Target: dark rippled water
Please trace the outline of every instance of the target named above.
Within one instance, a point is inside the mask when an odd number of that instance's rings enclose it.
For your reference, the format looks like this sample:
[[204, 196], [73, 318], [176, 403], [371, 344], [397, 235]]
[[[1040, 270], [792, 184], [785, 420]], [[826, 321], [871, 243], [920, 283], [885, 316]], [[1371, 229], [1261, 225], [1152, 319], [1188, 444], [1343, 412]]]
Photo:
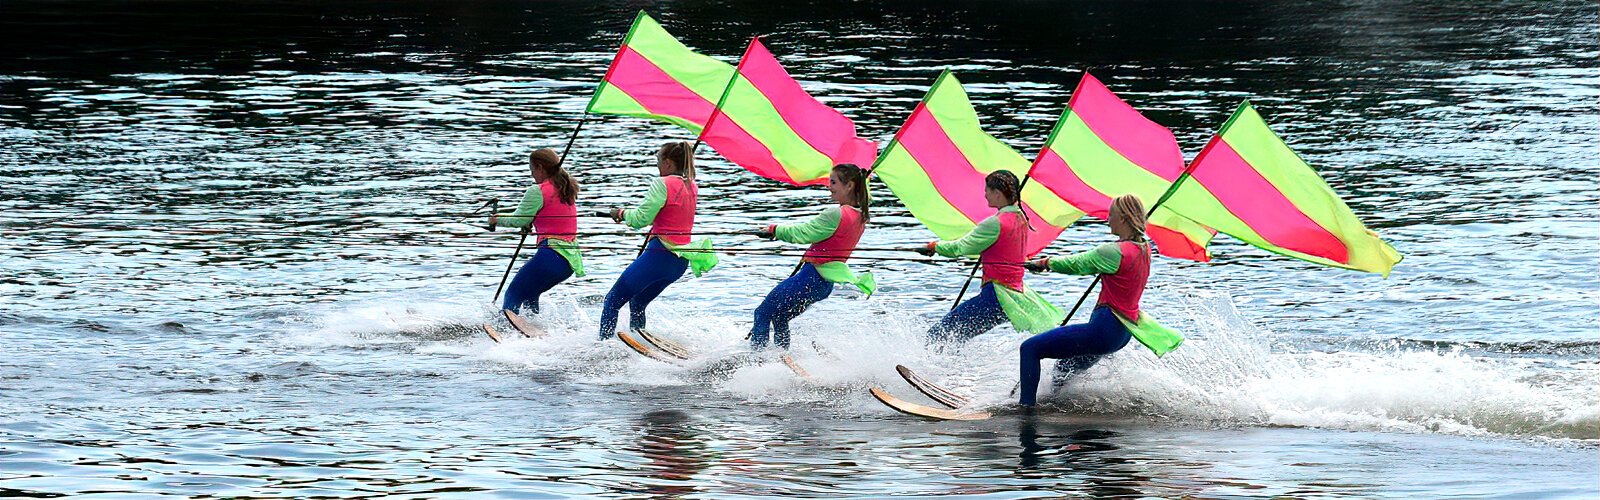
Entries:
[[[875, 384], [912, 397], [891, 367], [903, 362], [987, 404], [1002, 405], [1014, 380], [1016, 335], [1007, 328], [948, 353], [923, 350], [918, 337], [959, 288], [963, 266], [874, 261], [884, 289], [870, 301], [842, 292], [797, 321], [798, 357], [820, 380], [803, 384], [778, 364], [738, 362], [750, 309], [791, 264], [790, 257], [738, 253], [709, 275], [673, 287], [652, 309], [652, 326], [707, 353], [688, 367], [666, 366], [592, 340], [600, 297], [631, 256], [627, 250], [590, 250], [587, 276], [557, 288], [542, 319], [554, 338], [494, 345], [478, 332], [515, 235], [485, 232], [461, 216], [492, 196], [511, 202], [525, 185], [524, 154], [564, 141], [639, 4], [476, 2], [126, 2], [9, 0], [0, 13], [0, 495], [217, 496], [571, 496], [906, 495], [1300, 497], [1595, 496], [1600, 423], [1597, 258], [1598, 7], [1591, 2], [1351, 2], [1310, 6], [1260, 2], [930, 2], [887, 6], [853, 2], [687, 2], [644, 5], [687, 44], [730, 62], [757, 33], [810, 90], [849, 113], [873, 137], [888, 137], [942, 67], [957, 68], [991, 131], [1029, 156], [1038, 147], [1084, 68], [1177, 133], [1191, 156], [1240, 100], [1248, 97], [1371, 226], [1407, 255], [1390, 278], [1314, 267], [1218, 238], [1213, 264], [1159, 261], [1147, 305], [1191, 335], [1184, 347], [1162, 361], [1128, 348], [1073, 382], [1040, 413], [965, 424], [919, 422], [883, 409], [864, 392]], [[687, 133], [637, 119], [605, 118], [588, 124], [569, 158], [591, 209], [625, 203], [641, 195], [654, 145]], [[703, 154], [701, 228], [726, 231], [810, 214], [824, 193], [773, 186]], [[888, 199], [864, 244], [902, 246], [931, 236]], [[1031, 282], [1059, 303], [1072, 301], [1087, 281], [1043, 276]], [[1104, 227], [1086, 219], [1056, 242], [1061, 251], [1103, 240]], [[725, 248], [780, 249], [739, 237], [718, 237]], [[629, 247], [635, 236], [592, 236], [595, 246]], [[588, 222], [585, 231], [617, 232], [616, 226]]]

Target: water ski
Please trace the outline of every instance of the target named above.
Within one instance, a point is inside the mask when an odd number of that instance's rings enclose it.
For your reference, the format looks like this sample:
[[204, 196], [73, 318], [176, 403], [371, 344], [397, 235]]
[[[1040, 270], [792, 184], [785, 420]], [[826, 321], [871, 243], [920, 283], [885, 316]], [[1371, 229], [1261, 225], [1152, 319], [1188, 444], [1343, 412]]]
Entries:
[[902, 400], [876, 387], [872, 387], [868, 390], [876, 399], [893, 409], [910, 415], [939, 420], [961, 420], [965, 421], [984, 420], [991, 417], [991, 413], [980, 411], [970, 411], [950, 410], [931, 407]]
[[528, 323], [525, 319], [515, 312], [508, 309], [503, 309], [502, 312], [511, 325], [526, 338], [538, 338], [546, 336], [545, 331]]
[[654, 334], [646, 330], [638, 330], [639, 335], [646, 341], [660, 349], [661, 352], [678, 359], [685, 360], [692, 358], [695, 354], [692, 350], [670, 340]]
[[788, 354], [783, 354], [780, 358], [783, 364], [793, 371], [796, 375], [805, 380], [810, 381], [814, 380], [812, 376], [803, 368]]
[[641, 342], [628, 333], [623, 331], [618, 331], [617, 336], [621, 341], [634, 351], [649, 358], [664, 362], [676, 364], [679, 360], [669, 356]]
[[896, 365], [897, 372], [911, 385], [930, 398], [947, 407], [953, 409], [965, 407], [970, 404], [970, 399], [939, 386], [917, 374], [904, 365]]
[[502, 337], [488, 324], [481, 324], [482, 328], [485, 333], [496, 343], [503, 343]]

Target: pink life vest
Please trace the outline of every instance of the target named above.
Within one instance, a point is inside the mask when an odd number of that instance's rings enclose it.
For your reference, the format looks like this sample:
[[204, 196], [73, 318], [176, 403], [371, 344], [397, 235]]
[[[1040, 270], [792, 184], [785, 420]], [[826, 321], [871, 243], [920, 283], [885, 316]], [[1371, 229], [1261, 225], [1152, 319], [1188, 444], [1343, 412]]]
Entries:
[[690, 244], [697, 201], [697, 185], [677, 175], [671, 175], [662, 178], [666, 188], [666, 199], [663, 206], [652, 221], [651, 235], [675, 245]]
[[541, 209], [536, 213], [533, 221], [534, 231], [539, 235], [539, 241], [549, 238], [555, 238], [570, 242], [575, 240], [577, 230], [576, 205], [562, 202], [555, 184], [552, 180], [548, 179], [539, 184], [543, 200]]
[[856, 247], [864, 231], [865, 225], [860, 213], [855, 207], [847, 206], [841, 206], [839, 223], [833, 234], [827, 238], [811, 245], [803, 257], [804, 261], [816, 264], [839, 261], [847, 261], [853, 251]]
[[1150, 268], [1150, 254], [1147, 246], [1128, 241], [1120, 241], [1119, 246], [1121, 257], [1116, 273], [1102, 275], [1102, 290], [1097, 303], [1109, 306], [1112, 310], [1131, 322], [1138, 322], [1140, 300], [1148, 279]]
[[1023, 289], [1024, 268], [1021, 264], [1026, 260], [1027, 223], [1020, 212], [1001, 212], [996, 215], [1001, 225], [1000, 232], [995, 242], [987, 249], [980, 253], [980, 260], [983, 264], [983, 279], [984, 283], [995, 282], [1018, 291]]

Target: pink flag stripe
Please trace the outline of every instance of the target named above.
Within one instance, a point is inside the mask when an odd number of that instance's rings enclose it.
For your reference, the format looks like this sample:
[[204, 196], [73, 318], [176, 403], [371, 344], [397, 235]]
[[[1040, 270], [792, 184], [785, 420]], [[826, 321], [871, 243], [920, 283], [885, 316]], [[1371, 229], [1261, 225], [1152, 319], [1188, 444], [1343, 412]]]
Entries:
[[1110, 197], [1089, 186], [1079, 178], [1053, 148], [1044, 148], [1031, 171], [1031, 177], [1079, 210], [1090, 216], [1106, 220], [1108, 214], [1108, 209], [1112, 201]]
[[1022, 209], [1027, 218], [1029, 229], [1026, 241], [1026, 255], [1032, 257], [1048, 247], [1059, 235], [1064, 229], [1046, 223], [1044, 218], [1036, 213], [1033, 209], [1026, 204], [1021, 204]]
[[1182, 153], [1171, 132], [1164, 127], [1146, 118], [1134, 108], [1117, 96], [1092, 75], [1085, 73], [1067, 105], [1101, 141], [1133, 163], [1170, 182], [1175, 181], [1185, 168]]
[[1196, 157], [1192, 164], [1206, 166], [1191, 171], [1191, 177], [1205, 188], [1231, 213], [1272, 245], [1342, 263], [1349, 263], [1348, 250], [1342, 241], [1307, 216], [1250, 165], [1220, 136], [1215, 136], [1211, 144]]
[[[1081, 211], [1090, 216], [1104, 220], [1109, 219], [1109, 208], [1112, 202], [1110, 197], [1084, 183], [1052, 148], [1046, 148], [1041, 153], [1032, 172], [1033, 178]], [[1148, 234], [1159, 252], [1170, 257], [1206, 262], [1210, 259], [1203, 246], [1197, 245], [1182, 233], [1152, 224], [1148, 226]]]
[[704, 128], [702, 139], [709, 145], [726, 158], [738, 158], [740, 165], [758, 175], [766, 178], [798, 185], [815, 185], [827, 183], [827, 178], [804, 183], [797, 183], [767, 147], [750, 134], [728, 115], [719, 111], [714, 126]]
[[838, 111], [819, 102], [802, 88], [788, 73], [769, 51], [757, 39], [752, 42], [738, 70], [773, 106], [798, 136], [814, 149], [832, 159], [836, 163], [853, 163], [864, 168], [876, 160], [877, 144], [857, 137], [854, 123]]
[[1149, 224], [1147, 228], [1147, 234], [1160, 253], [1170, 257], [1186, 259], [1201, 262], [1210, 262], [1210, 257], [1204, 246], [1198, 245], [1183, 233], [1155, 224]]
[[[619, 48], [617, 54], [609, 65], [600, 82], [601, 87], [602, 86], [606, 85], [610, 80], [617, 67], [625, 54], [631, 50], [626, 44], [626, 38], [623, 43]], [[596, 95], [600, 94], [597, 90]]]
[[714, 111], [715, 105], [683, 85], [630, 47], [624, 46], [617, 59], [617, 63], [608, 77], [608, 83], [631, 97], [651, 113], [675, 116], [703, 126]]
[[975, 224], [993, 213], [994, 209], [988, 206], [983, 190], [985, 173], [978, 171], [968, 160], [924, 105], [919, 104], [906, 124], [898, 139], [899, 143], [922, 168], [938, 192], [954, 207]]

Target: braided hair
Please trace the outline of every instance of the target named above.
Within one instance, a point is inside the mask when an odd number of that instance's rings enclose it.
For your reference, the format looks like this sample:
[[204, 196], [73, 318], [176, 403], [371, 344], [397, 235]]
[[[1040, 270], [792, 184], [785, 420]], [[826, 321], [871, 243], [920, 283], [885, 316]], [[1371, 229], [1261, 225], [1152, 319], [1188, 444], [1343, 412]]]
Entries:
[[[1004, 170], [996, 170], [985, 177], [985, 188], [1001, 192], [1007, 199], [1010, 205], [1016, 205], [1020, 208], [1020, 194], [1021, 182], [1014, 173]], [[1019, 214], [1027, 228], [1032, 229], [1031, 223], [1025, 210]]]
[[985, 188], [999, 191], [1009, 200], [1009, 204], [1018, 204], [1020, 201], [1019, 188], [1020, 190], [1020, 181], [1012, 172], [1004, 170], [997, 170], [987, 175], [985, 179]]

